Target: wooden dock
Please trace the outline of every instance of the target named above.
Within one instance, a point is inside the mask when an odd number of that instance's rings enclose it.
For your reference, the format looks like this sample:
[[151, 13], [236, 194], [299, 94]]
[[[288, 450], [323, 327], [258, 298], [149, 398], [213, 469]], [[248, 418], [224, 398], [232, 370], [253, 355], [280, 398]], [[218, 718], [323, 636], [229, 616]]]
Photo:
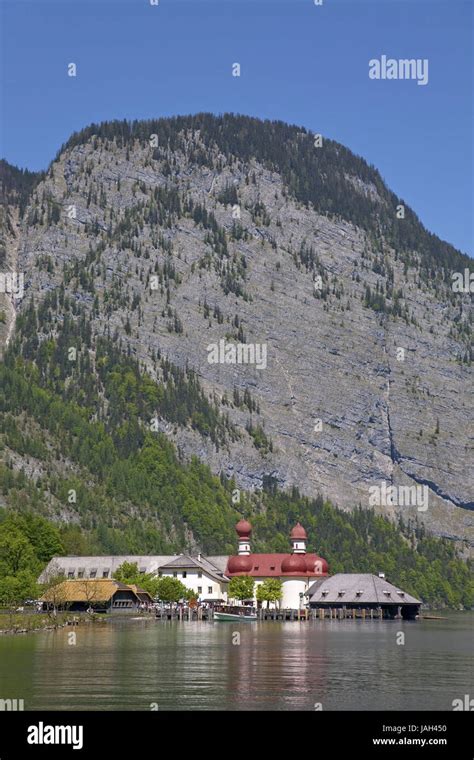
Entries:
[[268, 620], [293, 621], [302, 622], [320, 620], [373, 620], [386, 618], [383, 608], [373, 609], [361, 609], [331, 608], [323, 607], [325, 608], [294, 610], [259, 610], [259, 619], [264, 621]]
[[194, 609], [185, 609], [179, 608], [171, 610], [167, 609], [163, 610], [157, 610], [155, 614], [156, 619], [164, 621], [168, 620], [187, 621], [213, 620], [213, 610], [209, 608], [207, 609], [200, 608]]
[[[382, 608], [357, 608], [348, 609], [343, 607], [331, 608], [325, 608], [294, 610], [296, 609], [261, 609], [257, 612], [259, 621], [302, 622], [321, 620], [368, 620], [395, 619]], [[156, 619], [164, 621], [198, 621], [205, 620], [212, 621], [214, 617], [212, 608], [185, 609], [179, 608], [171, 610], [157, 610], [155, 614]], [[399, 620], [399, 615], [394, 618]], [[144, 613], [148, 616], [151, 613]]]

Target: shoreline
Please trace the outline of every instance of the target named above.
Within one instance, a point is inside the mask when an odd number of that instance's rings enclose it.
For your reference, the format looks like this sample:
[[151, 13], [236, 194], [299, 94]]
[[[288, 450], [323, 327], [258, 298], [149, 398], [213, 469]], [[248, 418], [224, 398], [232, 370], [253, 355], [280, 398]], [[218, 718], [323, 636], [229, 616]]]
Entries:
[[[71, 626], [77, 626], [94, 622], [94, 619], [85, 613], [70, 614], [60, 613], [54, 618], [47, 615], [40, 615], [33, 613], [16, 613], [10, 616], [7, 612], [0, 615], [0, 635], [9, 635], [24, 634], [38, 631], [53, 630]], [[9, 618], [7, 627], [2, 627], [2, 617]], [[15, 621], [12, 628], [10, 622], [11, 618]]]
[[[33, 613], [17, 613], [12, 616], [15, 622], [13, 627], [1, 627], [2, 618], [10, 618], [9, 613], [2, 613], [0, 617], [0, 635], [10, 635], [25, 634], [39, 631], [56, 630], [63, 628], [88, 624], [105, 623], [110, 622], [113, 618], [117, 619], [121, 616], [102, 615], [98, 613], [92, 616], [86, 613], [58, 613], [56, 619], [46, 615], [37, 615]], [[445, 614], [450, 610], [435, 610], [431, 612], [442, 612], [442, 615], [435, 615], [431, 614], [421, 615], [414, 621], [431, 620], [445, 620], [449, 618]], [[151, 615], [140, 615], [141, 620], [163, 622], [158, 618]], [[343, 620], [349, 622], [359, 620], [359, 618], [348, 617], [344, 618], [334, 617], [333, 620]], [[257, 622], [285, 622], [281, 620], [268, 618]], [[318, 618], [306, 620], [303, 615], [300, 622], [320, 622]], [[469, 613], [471, 610], [451, 610], [451, 612], [464, 613]], [[171, 622], [179, 622], [179, 617], [175, 617]], [[130, 620], [128, 615], [120, 618]], [[181, 623], [190, 622], [183, 619]], [[374, 622], [378, 622], [378, 618], [374, 618]]]

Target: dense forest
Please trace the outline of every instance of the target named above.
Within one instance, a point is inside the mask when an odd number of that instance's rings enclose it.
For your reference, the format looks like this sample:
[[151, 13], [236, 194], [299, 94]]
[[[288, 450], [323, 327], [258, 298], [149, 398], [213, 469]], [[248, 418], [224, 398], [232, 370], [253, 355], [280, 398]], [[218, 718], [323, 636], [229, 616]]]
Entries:
[[21, 169], [8, 163], [5, 159], [0, 159], [0, 205], [16, 205], [19, 209], [20, 216], [22, 216], [27, 204], [30, 195], [33, 189], [44, 176], [44, 172], [32, 172], [26, 169]]

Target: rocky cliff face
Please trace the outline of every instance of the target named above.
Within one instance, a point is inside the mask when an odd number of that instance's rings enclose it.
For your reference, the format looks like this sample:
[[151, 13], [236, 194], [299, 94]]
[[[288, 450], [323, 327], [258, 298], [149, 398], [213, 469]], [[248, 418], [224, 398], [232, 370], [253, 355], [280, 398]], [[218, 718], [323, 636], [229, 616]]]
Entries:
[[[450, 274], [469, 265], [469, 260], [425, 233], [409, 209], [387, 191], [376, 172], [334, 143], [316, 147], [312, 135], [282, 126], [281, 160], [252, 145], [251, 134], [264, 144], [271, 126], [251, 120], [246, 142], [232, 143], [243, 122], [228, 117], [227, 132], [213, 133], [220, 121], [191, 119], [174, 122], [171, 140], [168, 121], [141, 126], [138, 134], [93, 128], [69, 141], [32, 193], [22, 219], [11, 209], [12, 224], [7, 229], [9, 265], [24, 276], [24, 297], [14, 302], [20, 315], [32, 297], [37, 305], [55, 288], [87, 308], [92, 334], [120, 336], [124, 350], [136, 356], [152, 376], [159, 376], [155, 359], [158, 352], [180, 366], [194, 368], [204, 389], [241, 433], [218, 446], [192, 428], [155, 421], [188, 457], [194, 452], [216, 472], [234, 476], [240, 488], [255, 489], [270, 475], [284, 488], [295, 484], [306, 495], [321, 493], [342, 507], [369, 506], [373, 487], [427, 485], [428, 505], [376, 507], [387, 514], [418, 515], [434, 533], [469, 540], [473, 539], [472, 454], [472, 400], [469, 293], [453, 293]], [[244, 358], [252, 359], [252, 351], [266, 351], [265, 362], [232, 363], [229, 345], [245, 344]], [[6, 301], [2, 340], [13, 330], [11, 298]], [[316, 167], [311, 174], [297, 145], [304, 145]], [[220, 343], [225, 362], [211, 363], [213, 347]], [[409, 236], [403, 237], [404, 224], [413, 226]], [[298, 171], [310, 176], [298, 184]]]

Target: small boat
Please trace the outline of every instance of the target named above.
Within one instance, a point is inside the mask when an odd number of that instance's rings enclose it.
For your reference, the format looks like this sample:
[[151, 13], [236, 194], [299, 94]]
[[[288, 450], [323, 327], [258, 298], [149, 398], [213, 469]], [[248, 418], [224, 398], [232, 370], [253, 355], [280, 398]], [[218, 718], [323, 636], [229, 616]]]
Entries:
[[214, 608], [214, 620], [217, 621], [251, 622], [258, 620], [255, 608], [251, 607], [222, 605]]

